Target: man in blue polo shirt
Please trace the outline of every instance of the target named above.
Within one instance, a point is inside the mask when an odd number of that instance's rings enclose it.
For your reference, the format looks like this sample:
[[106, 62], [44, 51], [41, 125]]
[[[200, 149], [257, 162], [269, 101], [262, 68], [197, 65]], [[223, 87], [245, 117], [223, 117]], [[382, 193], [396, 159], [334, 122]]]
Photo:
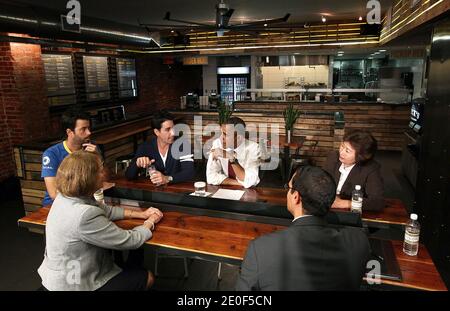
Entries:
[[42, 159], [42, 170], [41, 177], [44, 179], [47, 191], [42, 202], [43, 206], [51, 205], [56, 195], [56, 175], [59, 165], [67, 155], [78, 150], [83, 149], [90, 152], [94, 152], [97, 150], [95, 145], [91, 144], [89, 138], [91, 134], [89, 114], [82, 111], [77, 108], [71, 108], [62, 115], [61, 124], [66, 136], [64, 141], [50, 147], [44, 151]]

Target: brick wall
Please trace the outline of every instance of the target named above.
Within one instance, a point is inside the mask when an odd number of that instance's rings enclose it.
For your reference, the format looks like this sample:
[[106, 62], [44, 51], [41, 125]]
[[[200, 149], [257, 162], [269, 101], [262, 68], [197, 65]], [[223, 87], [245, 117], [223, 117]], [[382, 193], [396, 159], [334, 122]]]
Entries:
[[[0, 182], [15, 173], [15, 167], [12, 154], [12, 146], [26, 141], [38, 140], [59, 135], [59, 115], [50, 115], [47, 102], [44, 70], [41, 55], [42, 51], [39, 45], [12, 43], [0, 43]], [[171, 109], [179, 107], [180, 97], [190, 91], [201, 90], [202, 86], [202, 66], [184, 66], [178, 63], [164, 66], [162, 58], [143, 55], [136, 58], [136, 65], [139, 95], [139, 99], [135, 102], [126, 105], [126, 113], [145, 113], [164, 108]]]
[[0, 182], [10, 176], [14, 175], [15, 169], [14, 162], [12, 156], [12, 148], [14, 144], [20, 143], [26, 141], [38, 140], [46, 137], [47, 133], [46, 128], [49, 121], [49, 116], [45, 85], [44, 72], [41, 56], [41, 49], [39, 45], [12, 43], [0, 43], [0, 122], [1, 126], [0, 133]]
[[145, 55], [136, 57], [136, 66], [138, 85], [139, 98], [138, 102], [127, 105], [127, 112], [150, 112], [164, 108], [169, 109], [179, 108], [180, 104], [180, 97], [184, 95], [188, 92], [202, 89], [202, 66], [184, 66], [179, 63], [168, 65], [163, 64], [162, 58]]

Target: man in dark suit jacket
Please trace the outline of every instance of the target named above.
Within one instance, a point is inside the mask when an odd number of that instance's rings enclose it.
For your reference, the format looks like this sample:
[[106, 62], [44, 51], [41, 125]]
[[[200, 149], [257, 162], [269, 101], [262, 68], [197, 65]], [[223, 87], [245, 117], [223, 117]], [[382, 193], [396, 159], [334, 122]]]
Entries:
[[190, 142], [182, 137], [175, 140], [174, 129], [174, 117], [169, 113], [165, 111], [161, 111], [156, 113], [152, 119], [152, 127], [156, 136], [149, 141], [141, 144], [136, 152], [135, 156], [125, 174], [128, 179], [136, 179], [140, 171], [144, 174], [144, 170], [152, 163], [156, 169], [156, 173], [152, 173], [151, 180], [154, 184], [160, 184], [174, 183], [192, 180], [194, 176], [194, 165], [193, 154], [191, 153]]
[[324, 219], [335, 197], [336, 186], [331, 176], [321, 169], [316, 167], [306, 166], [298, 169], [288, 184], [287, 201], [287, 208], [294, 218], [290, 228], [259, 237], [250, 243], [245, 257], [241, 267], [241, 272], [236, 285], [236, 290], [357, 290], [361, 284], [369, 254], [370, 248], [367, 236], [359, 228], [343, 227], [330, 227]]

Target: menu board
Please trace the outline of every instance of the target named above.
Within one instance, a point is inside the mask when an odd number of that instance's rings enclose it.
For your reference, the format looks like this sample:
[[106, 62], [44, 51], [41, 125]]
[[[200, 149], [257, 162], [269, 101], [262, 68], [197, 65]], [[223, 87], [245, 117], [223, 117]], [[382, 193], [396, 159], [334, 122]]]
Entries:
[[137, 85], [135, 64], [135, 60], [126, 58], [116, 58], [117, 75], [118, 79], [119, 93], [119, 98], [128, 97], [137, 97]]
[[108, 72], [108, 62], [107, 57], [99, 56], [83, 56], [83, 61], [85, 81], [86, 91], [86, 101], [94, 101], [108, 99], [110, 98], [109, 73]]
[[47, 88], [47, 94], [49, 106], [56, 106], [72, 104], [76, 103], [76, 97], [72, 65], [72, 56], [63, 54], [42, 54], [42, 58], [44, 66], [45, 76]]

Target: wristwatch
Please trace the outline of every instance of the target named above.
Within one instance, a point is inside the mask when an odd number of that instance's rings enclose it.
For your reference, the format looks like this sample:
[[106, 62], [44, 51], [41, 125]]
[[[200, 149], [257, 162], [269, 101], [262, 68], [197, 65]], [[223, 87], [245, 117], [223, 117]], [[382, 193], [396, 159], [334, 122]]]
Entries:
[[173, 177], [171, 176], [166, 176], [168, 177], [168, 181], [171, 182], [173, 181]]

